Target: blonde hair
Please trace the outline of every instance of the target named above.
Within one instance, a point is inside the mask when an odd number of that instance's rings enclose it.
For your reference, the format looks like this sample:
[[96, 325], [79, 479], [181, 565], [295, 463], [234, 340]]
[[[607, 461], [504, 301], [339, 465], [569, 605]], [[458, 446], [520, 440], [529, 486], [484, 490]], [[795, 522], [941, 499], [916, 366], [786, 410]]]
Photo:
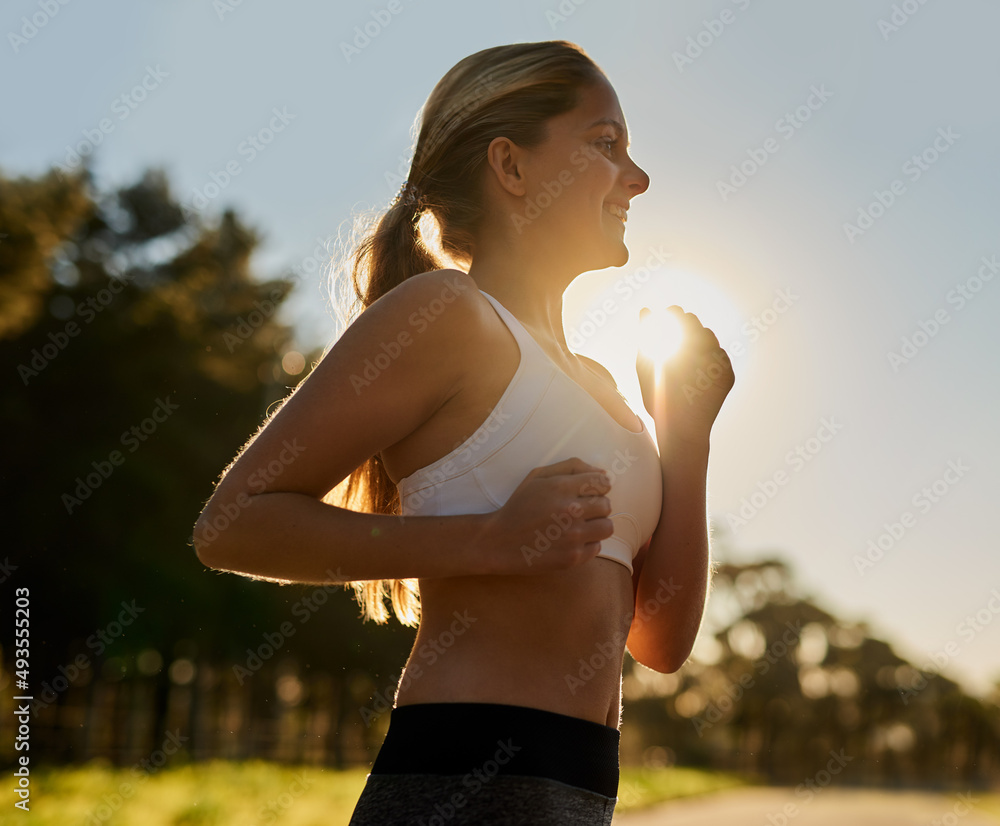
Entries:
[[[467, 269], [472, 259], [473, 240], [486, 212], [481, 190], [487, 148], [494, 138], [505, 137], [526, 148], [537, 146], [546, 139], [546, 120], [576, 108], [580, 90], [604, 78], [604, 74], [580, 47], [564, 40], [498, 46], [482, 50], [459, 61], [435, 86], [413, 124], [417, 137], [407, 179], [408, 189], [415, 188], [418, 197], [397, 197], [385, 211], [355, 224], [355, 251], [346, 253], [346, 265], [333, 270], [350, 271], [355, 300], [352, 314], [358, 314], [410, 276], [445, 267]], [[370, 458], [329, 494], [325, 501], [368, 513], [399, 514], [399, 494], [377, 455]], [[406, 626], [419, 623], [420, 605], [416, 579], [351, 582], [365, 618], [380, 624], [389, 619], [384, 600], [388, 594], [397, 619]]]

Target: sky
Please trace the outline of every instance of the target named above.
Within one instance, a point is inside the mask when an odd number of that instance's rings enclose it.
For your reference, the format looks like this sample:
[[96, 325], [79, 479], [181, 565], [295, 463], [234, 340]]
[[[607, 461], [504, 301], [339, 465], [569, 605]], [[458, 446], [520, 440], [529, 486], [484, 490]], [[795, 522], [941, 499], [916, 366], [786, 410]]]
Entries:
[[635, 408], [641, 408], [633, 365], [639, 307], [680, 304], [713, 329], [732, 358], [737, 381], [713, 429], [708, 500], [719, 554], [735, 562], [776, 554], [786, 558], [805, 593], [846, 620], [864, 621], [918, 666], [933, 663], [977, 693], [1000, 678], [1000, 544], [992, 517], [1000, 459], [997, 313], [1000, 308], [1000, 116], [997, 107], [1000, 7], [988, 1], [846, 0], [836, 2], [571, 0], [498, 4], [452, 0], [396, 0], [350, 3], [183, 0], [50, 4], [13, 0], [0, 10], [0, 167], [5, 175], [39, 175], [55, 164], [71, 170], [87, 152], [101, 186], [128, 185], [150, 166], [165, 168], [177, 197], [212, 219], [231, 206], [264, 236], [252, 266], [262, 278], [293, 271], [297, 286], [285, 313], [303, 348], [332, 341], [338, 330], [326, 296], [326, 245], [346, 231], [357, 212], [385, 207], [408, 168], [414, 118], [439, 77], [465, 55], [502, 43], [563, 39], [580, 44], [605, 72], [618, 93], [632, 143], [630, 154], [651, 177], [650, 189], [633, 201], [626, 230], [629, 264], [581, 276], [566, 293], [564, 318], [571, 345], [606, 364]]

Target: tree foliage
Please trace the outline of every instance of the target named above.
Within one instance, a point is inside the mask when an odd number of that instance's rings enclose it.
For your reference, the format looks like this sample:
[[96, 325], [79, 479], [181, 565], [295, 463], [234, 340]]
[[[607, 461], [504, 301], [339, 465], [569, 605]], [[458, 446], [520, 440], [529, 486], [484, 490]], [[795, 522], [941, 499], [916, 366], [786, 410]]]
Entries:
[[[52, 172], [39, 178], [0, 179], [0, 362], [7, 377], [0, 413], [8, 437], [0, 476], [9, 532], [4, 551], [13, 566], [8, 587], [31, 587], [33, 663], [43, 678], [78, 651], [92, 657], [118, 656], [116, 667], [130, 669], [142, 648], [156, 648], [168, 663], [177, 648], [235, 658], [289, 618], [288, 611], [308, 590], [305, 586], [278, 586], [209, 571], [196, 558], [190, 540], [191, 528], [221, 471], [297, 378], [282, 371], [282, 355], [293, 346], [291, 330], [276, 316], [293, 283], [292, 277], [256, 278], [250, 262], [260, 237], [228, 209], [215, 224], [178, 206], [162, 170], [148, 170], [138, 181], [112, 192], [98, 192], [86, 167], [73, 177]], [[339, 587], [328, 608], [295, 643], [300, 650], [342, 664], [379, 658], [372, 645], [396, 657], [407, 636], [362, 627], [352, 598]], [[104, 651], [95, 640], [133, 600], [140, 613]]]
[[624, 721], [641, 734], [647, 753], [655, 754], [667, 746], [679, 762], [758, 773], [773, 782], [794, 785], [806, 801], [830, 782], [982, 788], [996, 782], [1000, 755], [1000, 711], [995, 698], [976, 699], [939, 671], [917, 667], [895, 652], [891, 644], [874, 636], [868, 624], [835, 616], [798, 590], [789, 565], [775, 556], [752, 562], [718, 564], [710, 600], [718, 611], [701, 635], [714, 642], [673, 675], [653, 675], [634, 663], [627, 666], [624, 685], [627, 708]]
[[[284, 703], [286, 715], [302, 702], [319, 718], [334, 720], [333, 762], [343, 762], [348, 740], [358, 749], [374, 747], [364, 710], [380, 715], [391, 706], [394, 683], [413, 639], [411, 629], [363, 624], [352, 596], [339, 587], [282, 586], [209, 571], [195, 558], [190, 531], [219, 474], [297, 378], [283, 372], [282, 357], [292, 346], [291, 330], [276, 317], [294, 279], [256, 277], [250, 262], [260, 237], [229, 209], [214, 224], [177, 205], [163, 171], [149, 170], [134, 183], [111, 192], [97, 192], [86, 166], [76, 176], [0, 179], [0, 363], [7, 376], [0, 412], [6, 435], [0, 482], [8, 535], [0, 564], [2, 587], [31, 590], [31, 688], [65, 674], [76, 697], [89, 685], [134, 678], [156, 680], [161, 697], [178, 686], [168, 667], [180, 657], [198, 664], [200, 697], [238, 686], [264, 720], [280, 674], [301, 673], [304, 685], [326, 686]], [[994, 778], [1000, 761], [1000, 696], [978, 701], [945, 676], [911, 665], [864, 624], [839, 619], [797, 590], [787, 563], [772, 555], [748, 564], [718, 564], [708, 607], [719, 615], [701, 632], [715, 647], [712, 657], [697, 653], [677, 674], [654, 674], [627, 658], [624, 679], [623, 759], [666, 760], [756, 771], [784, 783], [819, 777], [834, 751], [851, 757], [841, 779], [979, 784]], [[52, 704], [46, 701], [56, 759], [80, 759], [89, 747], [63, 737]], [[158, 677], [138, 665], [149, 648], [159, 653], [164, 666]], [[72, 676], [65, 669], [79, 655], [87, 660]], [[205, 755], [214, 748], [208, 740], [196, 744]], [[162, 731], [162, 707], [151, 730]]]

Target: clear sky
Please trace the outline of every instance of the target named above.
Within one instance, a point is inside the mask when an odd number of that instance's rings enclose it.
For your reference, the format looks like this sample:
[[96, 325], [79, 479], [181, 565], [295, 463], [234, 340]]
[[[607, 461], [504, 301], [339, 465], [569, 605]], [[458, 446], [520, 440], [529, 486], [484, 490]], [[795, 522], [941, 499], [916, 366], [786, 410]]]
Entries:
[[[325, 342], [337, 332], [312, 258], [358, 209], [384, 207], [407, 168], [412, 120], [439, 76], [465, 55], [501, 43], [565, 38], [583, 46], [609, 76], [620, 97], [636, 160], [651, 175], [651, 188], [633, 202], [625, 235], [632, 257], [626, 267], [583, 275], [567, 294], [565, 318], [572, 342], [613, 369], [626, 396], [638, 402], [632, 363], [639, 306], [679, 303], [715, 329], [734, 362], [738, 381], [713, 431], [709, 507], [736, 559], [779, 551], [809, 593], [846, 619], [867, 620], [918, 665], [944, 657], [948, 674], [979, 690], [1000, 676], [1000, 544], [994, 522], [1000, 460], [997, 314], [1000, 309], [1000, 116], [998, 112], [1000, 7], [988, 1], [840, 0], [836, 3], [581, 0], [494, 3], [423, 0], [338, 4], [306, 0], [212, 0], [71, 2], [49, 13], [38, 2], [11, 0], [1, 10], [0, 163], [5, 174], [39, 174], [55, 163], [74, 163], [66, 148], [100, 135], [93, 168], [106, 187], [133, 181], [148, 165], [164, 166], [181, 200], [216, 216], [229, 204], [266, 234], [254, 266], [267, 277], [294, 266], [302, 275], [289, 309], [304, 346]], [[199, 204], [214, 176], [222, 190]]]

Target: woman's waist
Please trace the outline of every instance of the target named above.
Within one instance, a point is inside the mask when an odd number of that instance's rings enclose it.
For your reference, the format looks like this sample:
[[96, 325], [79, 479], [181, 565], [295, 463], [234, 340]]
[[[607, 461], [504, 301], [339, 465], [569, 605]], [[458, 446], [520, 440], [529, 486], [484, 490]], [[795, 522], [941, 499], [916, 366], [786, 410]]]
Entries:
[[464, 775], [469, 778], [485, 774], [487, 778], [499, 773], [531, 777], [544, 777], [611, 797], [617, 794], [620, 734], [616, 728], [551, 711], [507, 703], [475, 702], [431, 702], [398, 706], [391, 711], [389, 729], [371, 774]]
[[474, 669], [493, 672], [530, 673], [539, 677], [574, 673], [588, 665], [593, 672], [609, 669], [619, 675], [630, 625], [625, 616], [595, 618], [591, 616], [572, 617], [558, 625], [537, 624], [525, 614], [499, 619], [479, 611], [473, 606], [462, 610], [455, 609], [444, 621], [438, 620], [430, 628], [422, 624], [411, 649], [407, 665], [441, 672]]
[[474, 615], [463, 616], [456, 610], [454, 626], [462, 632], [418, 636], [399, 681], [396, 696], [396, 705], [436, 702], [492, 702], [529, 706], [616, 726], [620, 702], [621, 675], [627, 629], [610, 628], [602, 635], [574, 635], [568, 632], [545, 638], [514, 633], [498, 635], [468, 622]]
[[480, 629], [487, 627], [503, 630], [519, 624], [518, 631], [534, 629], [541, 626], [552, 633], [564, 628], [573, 631], [569, 636], [591, 635], [596, 638], [606, 636], [609, 629], [629, 625], [634, 611], [634, 591], [632, 577], [626, 566], [612, 559], [596, 556], [586, 562], [563, 570], [513, 575], [484, 575], [428, 578], [419, 580], [421, 611], [420, 635], [454, 633], [473, 625]]
[[516, 685], [507, 686], [489, 682], [489, 674], [481, 673], [487, 679], [471, 682], [464, 680], [465, 674], [450, 678], [440, 673], [430, 675], [425, 672], [416, 677], [412, 666], [408, 665], [404, 670], [399, 682], [394, 708], [399, 708], [438, 703], [448, 704], [459, 703], [512, 705], [550, 712], [616, 729], [620, 723], [620, 679], [610, 683], [603, 680], [581, 681], [579, 690], [573, 692], [557, 681], [537, 683], [532, 674], [525, 674]]
[[574, 570], [534, 576], [484, 576], [420, 581], [421, 620], [409, 661], [433, 666], [451, 659], [480, 659], [485, 668], [494, 662], [509, 665], [522, 665], [537, 669], [547, 663], [556, 671], [572, 667], [579, 660], [616, 660], [619, 665], [634, 612], [634, 598], [631, 578], [622, 564], [603, 558], [596, 558]]

